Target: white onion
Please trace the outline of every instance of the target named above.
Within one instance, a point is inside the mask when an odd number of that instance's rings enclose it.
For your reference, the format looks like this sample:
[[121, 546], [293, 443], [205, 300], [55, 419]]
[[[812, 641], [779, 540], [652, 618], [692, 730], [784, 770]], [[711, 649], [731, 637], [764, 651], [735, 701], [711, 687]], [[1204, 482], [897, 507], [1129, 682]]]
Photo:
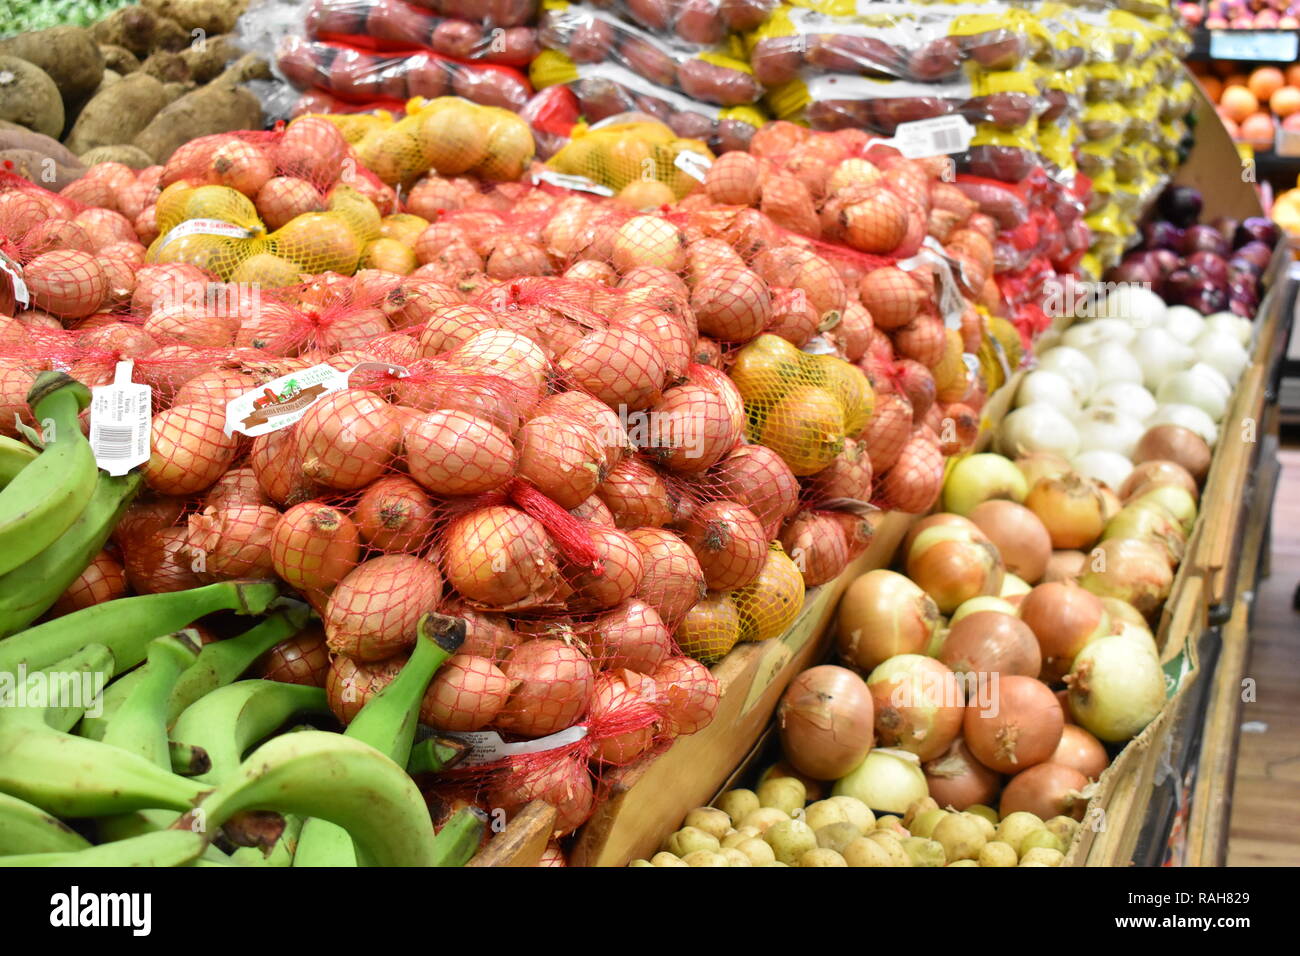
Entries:
[[1013, 459], [1035, 452], [1048, 452], [1067, 458], [1073, 457], [1079, 450], [1079, 440], [1077, 430], [1068, 417], [1056, 408], [1045, 404], [1035, 404], [1016, 409], [1009, 413], [1003, 421], [998, 434], [998, 443], [1002, 454]]
[[1143, 384], [1150, 390], [1155, 390], [1171, 374], [1189, 368], [1196, 359], [1196, 353], [1191, 347], [1179, 341], [1161, 327], [1142, 330], [1130, 347], [1143, 371]]
[[1142, 366], [1126, 346], [1111, 342], [1105, 342], [1085, 350], [1085, 354], [1094, 367], [1097, 377], [1096, 387], [1115, 381], [1127, 381], [1142, 383], [1144, 378]]
[[1230, 334], [1244, 347], [1248, 345], [1253, 335], [1254, 326], [1251, 320], [1227, 311], [1222, 311], [1208, 316], [1205, 321], [1205, 331], [1220, 331]]
[[1075, 324], [1065, 331], [1062, 337], [1062, 345], [1082, 349], [1107, 341], [1114, 341], [1124, 344], [1131, 342], [1137, 333], [1133, 325], [1120, 319], [1103, 318], [1088, 322]]
[[1097, 386], [1097, 371], [1086, 354], [1078, 349], [1062, 346], [1047, 351], [1039, 357], [1038, 369], [1059, 372], [1071, 382], [1080, 403], [1085, 402]]
[[911, 804], [926, 797], [928, 793], [928, 786], [918, 758], [909, 752], [887, 748], [878, 748], [871, 751], [860, 765], [838, 780], [832, 788], [832, 796], [845, 795], [855, 797], [877, 812], [904, 814]]
[[1179, 341], [1185, 344], [1189, 344], [1205, 329], [1205, 318], [1195, 310], [1187, 306], [1176, 305], [1168, 308], [1165, 315], [1164, 327], [1166, 331]]
[[1099, 310], [1099, 317], [1112, 318], [1126, 320], [1136, 328], [1141, 329], [1149, 328], [1162, 322], [1166, 311], [1165, 303], [1153, 290], [1140, 285], [1126, 284], [1120, 286], [1109, 294]]
[[1192, 431], [1201, 437], [1212, 449], [1216, 444], [1218, 430], [1212, 418], [1202, 409], [1194, 405], [1180, 404], [1162, 404], [1147, 422], [1148, 427], [1164, 424], [1179, 425]]
[[1022, 380], [1016, 393], [1015, 406], [1020, 407], [1035, 404], [1047, 404], [1067, 414], [1073, 414], [1078, 411], [1079, 405], [1072, 382], [1059, 372], [1038, 369], [1027, 373]]
[[1175, 373], [1164, 380], [1156, 393], [1160, 404], [1193, 405], [1205, 411], [1215, 423], [1220, 422], [1226, 411], [1228, 398], [1217, 386], [1192, 370], [1186, 370]]
[[1231, 397], [1232, 391], [1232, 385], [1224, 375], [1218, 369], [1203, 362], [1197, 362], [1188, 370], [1193, 374], [1198, 376], [1208, 383], [1212, 383], [1216, 389], [1222, 392], [1225, 400]]
[[1249, 362], [1249, 354], [1235, 337], [1227, 332], [1209, 327], [1207, 322], [1207, 329], [1194, 341], [1193, 346], [1200, 360], [1221, 372], [1234, 385], [1240, 378]]
[[1108, 407], [1115, 408], [1134, 418], [1144, 421], [1156, 410], [1158, 404], [1154, 396], [1142, 385], [1132, 382], [1111, 382], [1099, 388], [1093, 395], [1089, 403], [1089, 408]]
[[1091, 407], [1075, 418], [1081, 451], [1102, 450], [1113, 451], [1130, 459], [1146, 429], [1142, 420], [1112, 406]]
[[1095, 449], [1085, 451], [1071, 459], [1071, 466], [1076, 473], [1103, 483], [1116, 492], [1121, 487], [1133, 468], [1131, 460], [1127, 457], [1114, 451], [1103, 449]]

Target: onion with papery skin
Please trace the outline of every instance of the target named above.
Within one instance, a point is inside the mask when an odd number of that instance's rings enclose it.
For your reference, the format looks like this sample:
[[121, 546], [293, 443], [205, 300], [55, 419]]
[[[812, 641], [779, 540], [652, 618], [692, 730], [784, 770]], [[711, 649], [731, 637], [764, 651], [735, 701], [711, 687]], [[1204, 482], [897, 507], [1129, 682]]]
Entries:
[[1218, 438], [1218, 429], [1214, 420], [1202, 409], [1194, 405], [1161, 404], [1146, 422], [1152, 428], [1164, 425], [1176, 425], [1187, 429], [1201, 437], [1213, 450]]
[[1092, 360], [1084, 351], [1067, 346], [1062, 346], [1048, 350], [1039, 357], [1038, 364], [1039, 369], [1057, 372], [1071, 382], [1080, 405], [1089, 400], [1098, 385], [1098, 374]]
[[796, 770], [818, 780], [836, 779], [850, 772], [863, 761], [873, 744], [873, 711], [872, 696], [867, 686], [858, 675], [844, 668], [831, 665], [821, 665], [802, 672], [793, 680], [783, 695], [777, 710], [777, 721], [784, 754]]
[[145, 483], [159, 493], [169, 495], [191, 495], [210, 488], [224, 473], [235, 456], [238, 446], [238, 435], [226, 435], [224, 431], [225, 409], [213, 404], [193, 404], [173, 407], [152, 416], [150, 441], [151, 457], [141, 468]]
[[562, 640], [539, 638], [522, 644], [513, 650], [500, 669], [515, 685], [508, 702], [494, 721], [502, 730], [532, 738], [559, 732], [573, 725], [586, 713], [595, 679], [591, 663], [581, 651]]
[[579, 570], [569, 575], [570, 583], [576, 593], [570, 602], [575, 606], [597, 608], [613, 607], [633, 596], [639, 586], [643, 573], [643, 563], [639, 546], [623, 531], [612, 528], [591, 527], [587, 529], [597, 555], [597, 568]]
[[458, 410], [433, 410], [405, 422], [403, 439], [408, 470], [413, 478], [429, 491], [442, 495], [464, 495], [481, 493], [500, 487], [513, 475], [517, 455], [507, 434], [488, 421]]
[[999, 455], [984, 453], [968, 456], [955, 463], [945, 479], [943, 493], [943, 510], [969, 517], [976, 507], [989, 500], [1004, 499], [1022, 503], [1030, 489], [1023, 473], [1013, 462]]
[[1104, 503], [1097, 486], [1090, 480], [1073, 473], [1061, 477], [1040, 479], [1030, 490], [1023, 504], [1037, 515], [1047, 529], [1054, 549], [1076, 549], [1089, 547], [1098, 540], [1104, 528]]
[[502, 808], [509, 818], [535, 800], [543, 801], [558, 809], [554, 833], [560, 837], [578, 828], [590, 816], [594, 803], [593, 784], [586, 760], [579, 756], [561, 756], [551, 761], [544, 762], [523, 760], [502, 775], [492, 788], [490, 799], [492, 806]]
[[1087, 554], [1078, 550], [1066, 549], [1053, 551], [1042, 579], [1043, 582], [1067, 581], [1074, 581], [1084, 572], [1087, 559]]
[[1106, 525], [1102, 540], [1121, 539], [1141, 539], [1157, 545], [1164, 553], [1172, 568], [1176, 568], [1183, 558], [1186, 549], [1187, 537], [1180, 522], [1167, 509], [1155, 502], [1133, 502], [1121, 509]]
[[1071, 713], [1078, 724], [1103, 741], [1118, 743], [1131, 739], [1156, 717], [1164, 705], [1166, 697], [1164, 676], [1157, 657], [1139, 643], [1119, 634], [1094, 640], [1079, 653], [1067, 678]]
[[767, 539], [761, 523], [751, 511], [733, 502], [720, 501], [707, 504], [695, 510], [683, 531], [683, 538], [697, 556], [709, 587], [716, 590], [727, 590], [742, 587], [752, 582], [763, 568], [767, 549]]
[[894, 464], [878, 483], [878, 492], [883, 503], [891, 509], [911, 514], [923, 514], [931, 508], [941, 493], [945, 464], [936, 437], [925, 425], [916, 429], [904, 445]]
[[1074, 415], [1079, 409], [1079, 400], [1073, 383], [1061, 373], [1044, 369], [1037, 369], [1028, 373], [1022, 380], [1016, 392], [1015, 403], [1016, 408], [1041, 404], [1050, 406], [1067, 415]]
[[1087, 556], [1084, 570], [1079, 579], [1080, 586], [1101, 597], [1113, 597], [1131, 604], [1149, 619], [1153, 619], [1171, 590], [1173, 574], [1164, 551], [1158, 545], [1139, 539], [1115, 538], [1102, 543]]
[[420, 707], [420, 722], [438, 730], [458, 732], [467, 732], [479, 730], [491, 724], [506, 704], [515, 684], [488, 658], [458, 653], [441, 665], [424, 694]]
[[983, 533], [950, 526], [938, 526], [926, 530], [916, 537], [907, 553], [906, 572], [935, 602], [942, 613], [950, 613], [965, 601], [975, 596], [999, 594], [1005, 569], [997, 549]]
[[1074, 424], [1066, 415], [1050, 405], [1036, 404], [1015, 409], [1004, 418], [997, 432], [998, 449], [1008, 457], [1019, 457], [1035, 452], [1047, 452], [1070, 458], [1079, 451], [1079, 436]]
[[406, 661], [404, 657], [395, 657], [371, 663], [360, 662], [346, 655], [339, 654], [332, 657], [326, 677], [325, 686], [327, 702], [331, 710], [341, 723], [349, 724], [372, 697], [390, 684], [400, 672]]
[[719, 694], [718, 682], [705, 665], [685, 657], [673, 657], [662, 663], [652, 676], [666, 720], [666, 729], [676, 735], [687, 735], [702, 729], [711, 722], [717, 709]]
[[127, 580], [124, 567], [108, 551], [99, 551], [66, 589], [50, 609], [51, 616], [57, 616], [86, 608], [125, 596], [127, 588]]
[[881, 745], [900, 748], [916, 754], [923, 761], [937, 757], [944, 752], [960, 732], [965, 704], [962, 686], [952, 671], [940, 661], [922, 655], [905, 654], [892, 657], [873, 670], [867, 682], [873, 702], [875, 728]]
[[1075, 583], [1041, 583], [1026, 595], [1019, 606], [1019, 615], [1037, 639], [1042, 655], [1041, 679], [1049, 683], [1057, 682], [1068, 672], [1077, 654], [1092, 640], [1110, 632], [1110, 619], [1100, 599]]
[[1085, 451], [1074, 457], [1071, 461], [1072, 470], [1081, 476], [1097, 482], [1103, 489], [1118, 489], [1127, 478], [1133, 467], [1130, 459], [1126, 455], [1113, 451], [1095, 449], [1090, 451]]
[[705, 479], [709, 487], [721, 496], [745, 506], [761, 520], [769, 537], [775, 537], [781, 524], [798, 508], [800, 489], [798, 480], [788, 466], [775, 451], [763, 445], [742, 445], [732, 451], [712, 468]]
[[842, 661], [861, 672], [869, 673], [887, 659], [897, 654], [923, 653], [939, 623], [939, 611], [933, 600], [911, 580], [893, 571], [878, 569], [866, 573], [851, 583], [842, 598], [837, 614], [837, 646]]
[[875, 748], [858, 766], [836, 781], [832, 790], [833, 796], [851, 796], [861, 801], [875, 812], [902, 815], [914, 803], [926, 797], [928, 792], [926, 779], [916, 756], [906, 751], [887, 748]]
[[574, 386], [590, 394], [616, 410], [623, 406], [630, 410], [640, 410], [653, 404], [659, 399], [667, 374], [663, 356], [655, 343], [645, 335], [630, 329], [610, 328], [589, 333], [564, 353], [557, 364], [558, 368]]
[[[998, 596], [978, 596], [965, 602], [956, 609], [948, 619], [948, 628], [955, 625], [966, 616], [981, 611], [995, 611], [1012, 616], [1016, 616], [1016, 606], [1012, 604], [1005, 598]], [[937, 656], [937, 651], [929, 656]]]
[[306, 477], [302, 472], [295, 434], [292, 429], [281, 429], [253, 438], [250, 448], [249, 462], [261, 488], [268, 498], [282, 506], [290, 506], [317, 496], [321, 490], [320, 486]]
[[518, 455], [518, 474], [564, 508], [575, 508], [593, 493], [604, 478], [605, 447], [593, 428], [584, 423], [565, 416], [538, 415], [523, 424], [515, 438]]
[[693, 605], [706, 594], [706, 586], [703, 571], [695, 554], [683, 540], [668, 530], [657, 528], [637, 528], [627, 533], [641, 551], [643, 573], [636, 593], [639, 598], [655, 609], [669, 629], [675, 628]]
[[1180, 488], [1189, 494], [1194, 504], [1199, 500], [1199, 493], [1196, 481], [1188, 470], [1175, 462], [1156, 459], [1136, 464], [1129, 477], [1118, 490], [1122, 502], [1126, 504], [1161, 486], [1170, 485]]
[[913, 422], [912, 408], [908, 399], [898, 394], [878, 394], [876, 407], [863, 438], [873, 471], [877, 476], [882, 474], [893, 466], [911, 435]]
[[252, 667], [252, 674], [263, 679], [324, 688], [330, 667], [330, 656], [323, 629], [319, 623], [311, 622], [299, 633], [277, 644], [259, 658]]
[[125, 574], [132, 590], [138, 594], [165, 593], [194, 588], [202, 583], [193, 569], [186, 542], [188, 530], [185, 526], [161, 528], [153, 531], [143, 531], [122, 543]]
[[1144, 431], [1142, 421], [1124, 411], [1107, 406], [1088, 408], [1075, 418], [1074, 423], [1079, 435], [1081, 453], [1097, 450], [1111, 451], [1130, 458]]
[[1130, 505], [1139, 507], [1149, 505], [1162, 509], [1177, 520], [1184, 535], [1190, 534], [1197, 514], [1196, 499], [1181, 486], [1163, 485], [1144, 491], [1125, 504], [1126, 509]]
[[349, 388], [329, 394], [312, 405], [294, 428], [298, 453], [302, 460], [302, 474], [310, 480], [341, 490], [359, 489], [379, 477], [397, 452], [402, 439], [402, 425], [392, 406], [365, 390]]
[[194, 568], [203, 581], [231, 580], [238, 578], [268, 578], [273, 576], [272, 535], [281, 516], [275, 508], [261, 505], [232, 505], [218, 509], [209, 508], [189, 516], [186, 544]]
[[1211, 450], [1204, 438], [1187, 428], [1173, 424], [1161, 424], [1148, 429], [1139, 442], [1133, 456], [1135, 465], [1155, 460], [1170, 461], [1180, 466], [1188, 472], [1198, 484], [1204, 480], [1211, 464]]
[[216, 508], [236, 504], [269, 505], [273, 503], [262, 489], [252, 468], [247, 465], [227, 472], [208, 490], [203, 499], [203, 508], [212, 507]]
[[1030, 510], [1012, 501], [988, 500], [980, 504], [970, 512], [970, 518], [996, 547], [1007, 570], [1031, 584], [1037, 583], [1045, 572], [1052, 553], [1051, 538], [1041, 520]]
[[783, 531], [780, 540], [786, 552], [802, 573], [804, 583], [808, 588], [820, 585], [837, 577], [850, 562], [848, 545], [841, 527], [836, 520], [826, 513], [801, 512], [789, 522]]
[[1067, 474], [1071, 469], [1068, 458], [1050, 453], [1036, 452], [1016, 459], [1015, 464], [1025, 477], [1028, 488], [1032, 488], [1042, 478], [1057, 477]]
[[435, 564], [410, 555], [385, 555], [364, 562], [343, 578], [331, 594], [323, 616], [330, 650], [363, 661], [378, 661], [409, 649], [416, 643], [416, 625], [423, 614], [435, 611], [441, 598], [443, 583]]
[[674, 646], [670, 630], [653, 606], [641, 600], [629, 600], [595, 618], [588, 633], [588, 642], [594, 660], [602, 670], [629, 670], [649, 675], [673, 653]]
[[431, 536], [434, 516], [434, 503], [422, 488], [412, 480], [403, 476], [387, 476], [368, 486], [357, 501], [352, 515], [361, 538], [370, 548], [395, 553], [413, 553], [421, 551]]
[[1110, 762], [1110, 758], [1101, 742], [1084, 728], [1072, 723], [1066, 723], [1060, 743], [1048, 762], [1073, 768], [1089, 780], [1097, 780]]
[[973, 678], [983, 680], [989, 675], [1037, 677], [1042, 665], [1040, 648], [1030, 628], [1015, 617], [996, 611], [988, 610], [968, 614], [951, 627], [937, 658], [968, 682]]
[[963, 725], [963, 736], [970, 750], [983, 765], [998, 772], [1012, 774], [1047, 760], [1058, 746], [1064, 725], [1064, 716], [1056, 697], [1047, 686], [1032, 676], [1004, 676], [995, 684], [989, 683], [989, 700], [972, 701], [966, 709]]
[[490, 506], [475, 510], [454, 520], [446, 532], [442, 546], [443, 565], [450, 584], [471, 603], [492, 609], [507, 610], [524, 609], [546, 604], [553, 600], [561, 584], [556, 548], [541, 523], [523, 512], [506, 506]]
[[952, 743], [944, 754], [923, 764], [930, 796], [940, 807], [963, 811], [973, 805], [990, 806], [1001, 785], [1001, 775], [979, 763], [960, 737]]
[[648, 465], [638, 459], [628, 458], [608, 473], [605, 480], [596, 490], [596, 494], [610, 510], [619, 528], [660, 527], [672, 520], [673, 511], [669, 501], [669, 491], [661, 476]]
[[273, 529], [270, 545], [272, 562], [276, 575], [299, 590], [327, 590], [333, 587], [357, 565], [360, 555], [360, 536], [356, 524], [340, 510], [320, 502], [304, 502], [279, 515]]
[[1003, 792], [999, 806], [999, 813], [1003, 819], [1013, 812], [1029, 812], [1043, 820], [1059, 816], [1082, 820], [1089, 797], [1085, 795], [1089, 779], [1073, 767], [1044, 761], [1013, 776]]
[[653, 703], [643, 696], [645, 677], [632, 671], [611, 671], [596, 676], [587, 720], [593, 759], [605, 764], [623, 766], [637, 759], [653, 746], [663, 720]]

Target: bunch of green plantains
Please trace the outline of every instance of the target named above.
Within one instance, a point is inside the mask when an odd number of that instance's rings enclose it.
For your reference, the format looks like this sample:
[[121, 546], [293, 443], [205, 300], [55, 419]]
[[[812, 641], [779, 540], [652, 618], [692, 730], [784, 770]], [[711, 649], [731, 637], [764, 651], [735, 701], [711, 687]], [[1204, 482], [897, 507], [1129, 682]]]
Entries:
[[[368, 701], [342, 734], [315, 728], [335, 725], [320, 687], [241, 677], [261, 655], [302, 629], [310, 614], [306, 606], [283, 597], [273, 580], [227, 581], [185, 591], [120, 598], [34, 624], [100, 549], [137, 488], [138, 476], [111, 477], [101, 472], [77, 419], [91, 399], [87, 389], [63, 373], [45, 372], [37, 379], [28, 400], [42, 428], [39, 452], [20, 442], [0, 442], [0, 803], [0, 866], [463, 866], [478, 848], [486, 828], [480, 812], [462, 809], [436, 832], [426, 803], [412, 775], [440, 770], [461, 755], [458, 746], [434, 737], [416, 742], [419, 705], [434, 674], [464, 641], [464, 622], [428, 614], [420, 622], [416, 649], [395, 679]], [[218, 611], [259, 618], [238, 636], [205, 644], [189, 625]]]

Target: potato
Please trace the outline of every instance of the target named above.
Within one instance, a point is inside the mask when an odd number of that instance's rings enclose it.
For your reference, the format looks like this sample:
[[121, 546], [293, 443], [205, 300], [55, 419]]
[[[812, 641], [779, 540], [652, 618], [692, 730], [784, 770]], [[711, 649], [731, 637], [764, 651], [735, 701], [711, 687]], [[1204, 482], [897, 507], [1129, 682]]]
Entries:
[[85, 165], [79, 162], [75, 153], [53, 138], [37, 133], [17, 124], [0, 121], [0, 150], [16, 149], [33, 151], [55, 159], [59, 164], [67, 166]]
[[120, 46], [108, 44], [100, 44], [99, 49], [104, 58], [105, 68], [113, 70], [122, 76], [137, 71], [140, 67], [141, 63], [139, 58], [129, 50]]
[[56, 138], [62, 134], [65, 114], [63, 100], [53, 79], [37, 66], [24, 59], [12, 56], [0, 55], [0, 119], [16, 123], [38, 133]]
[[67, 138], [66, 146], [77, 155], [98, 147], [129, 143], [167, 103], [162, 83], [152, 75], [140, 71], [124, 77], [103, 93], [92, 98], [83, 108]]
[[211, 36], [230, 32], [247, 6], [247, 0], [142, 0], [141, 6], [157, 16], [172, 19], [187, 31], [199, 29]]
[[151, 157], [138, 148], [130, 145], [121, 144], [95, 147], [82, 154], [80, 158], [82, 164], [88, 166], [105, 162], [118, 162], [137, 170], [143, 169], [153, 164]]
[[134, 137], [133, 144], [146, 152], [158, 163], [164, 163], [179, 146], [201, 136], [241, 129], [258, 129], [264, 124], [261, 104], [252, 93], [242, 88], [226, 86], [215, 81], [212, 85], [188, 93], [158, 112], [144, 129]]
[[220, 75], [227, 65], [241, 56], [242, 51], [230, 35], [222, 35], [208, 38], [202, 46], [192, 45], [180, 54], [188, 69], [189, 77], [198, 84], [206, 84]]
[[42, 69], [56, 85], [65, 104], [80, 102], [96, 89], [101, 81], [104, 69], [104, 58], [90, 32], [80, 27], [60, 26], [17, 35], [0, 41], [0, 55], [19, 57]]
[[153, 77], [163, 83], [174, 82], [185, 82], [191, 80], [190, 69], [182, 54], [168, 51], [158, 51], [153, 53], [143, 61], [140, 72]]

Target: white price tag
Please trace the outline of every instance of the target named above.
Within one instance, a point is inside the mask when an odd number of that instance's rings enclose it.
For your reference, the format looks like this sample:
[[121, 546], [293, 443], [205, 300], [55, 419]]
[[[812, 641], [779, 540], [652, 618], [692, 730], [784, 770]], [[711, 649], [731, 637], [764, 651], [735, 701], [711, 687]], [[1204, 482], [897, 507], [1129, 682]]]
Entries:
[[885, 142], [897, 149], [906, 158], [913, 159], [964, 152], [969, 149], [975, 130], [971, 123], [962, 115], [951, 115], [899, 124], [892, 139]]
[[1210, 33], [1209, 55], [1214, 59], [1285, 62], [1294, 62], [1297, 58], [1297, 50], [1300, 37], [1295, 31], [1215, 30]]
[[149, 461], [152, 402], [150, 385], [131, 383], [133, 361], [117, 362], [113, 384], [92, 388], [89, 440], [98, 466], [113, 476], [125, 475], [131, 468]]
[[928, 235], [924, 241], [924, 246], [915, 256], [897, 263], [898, 268], [908, 272], [924, 267], [929, 268], [938, 275], [939, 283], [939, 305], [946, 327], [959, 329], [966, 305], [953, 273], [954, 261], [948, 258], [940, 244]]
[[549, 736], [516, 743], [506, 743], [495, 731], [459, 732], [443, 732], [442, 736], [457, 740], [467, 745], [468, 749], [457, 765], [462, 766], [472, 766], [494, 763], [510, 757], [539, 753], [564, 747], [582, 740], [587, 734], [586, 726], [578, 725]]
[[230, 238], [251, 238], [255, 233], [251, 230], [222, 220], [197, 218], [184, 221], [171, 229], [162, 239], [158, 246], [159, 251], [175, 240], [190, 235], [209, 235]]
[[681, 150], [674, 160], [674, 165], [693, 178], [701, 182], [705, 182], [707, 174], [713, 162], [707, 157], [689, 150]]
[[545, 183], [569, 190], [589, 193], [606, 197], [611, 197], [615, 195], [614, 191], [587, 178], [579, 175], [565, 174], [549, 170], [542, 170], [534, 175], [534, 183]]
[[227, 435], [238, 432], [254, 437], [288, 427], [300, 420], [314, 403], [328, 394], [348, 388], [351, 374], [361, 369], [384, 371], [399, 377], [409, 374], [405, 367], [376, 362], [363, 362], [347, 370], [340, 370], [327, 364], [322, 364], [269, 381], [256, 390], [251, 390], [227, 402], [224, 430]]
[[25, 309], [30, 305], [30, 297], [28, 289], [23, 279], [21, 267], [2, 252], [0, 252], [0, 271], [8, 275], [11, 281], [17, 305]]

